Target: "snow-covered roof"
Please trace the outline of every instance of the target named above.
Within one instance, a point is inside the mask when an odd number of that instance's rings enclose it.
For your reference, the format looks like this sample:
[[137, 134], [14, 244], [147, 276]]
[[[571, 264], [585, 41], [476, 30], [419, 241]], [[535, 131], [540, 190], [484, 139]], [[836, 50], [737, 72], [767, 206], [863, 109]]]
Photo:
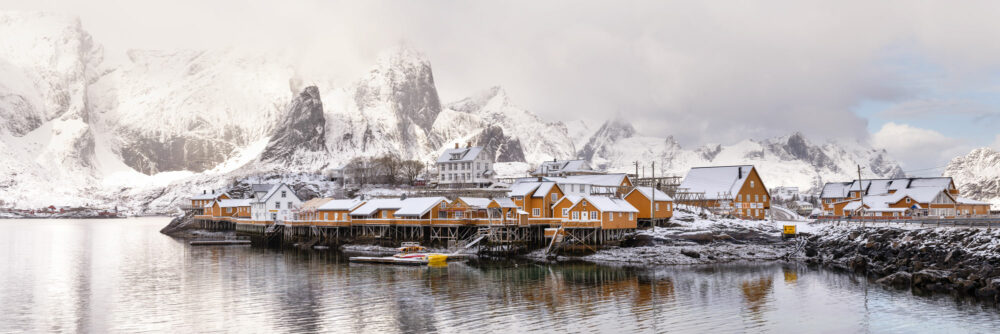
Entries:
[[537, 198], [541, 198], [546, 196], [551, 190], [554, 185], [555, 187], [555, 182], [544, 182], [540, 183], [537, 191], [535, 191], [532, 197]]
[[561, 173], [566, 172], [589, 172], [594, 171], [585, 160], [555, 160], [553, 161], [547, 161], [543, 162], [538, 166], [533, 174], [538, 175], [543, 175], [557, 172]]
[[438, 163], [455, 162], [465, 162], [474, 161], [482, 151], [482, 147], [475, 146], [477, 147], [471, 147], [450, 149], [446, 149], [437, 160]]
[[340, 211], [353, 210], [364, 203], [364, 202], [359, 199], [355, 198], [356, 199], [347, 199], [331, 200], [320, 206], [318, 208], [319, 211]]
[[956, 197], [955, 199], [957, 203], [961, 204], [974, 205], [990, 205], [990, 203], [986, 202], [979, 201], [964, 197]]
[[301, 211], [313, 211], [318, 210], [319, 207], [328, 202], [332, 200], [331, 198], [313, 198], [303, 203], [300, 208]]
[[657, 202], [664, 201], [664, 202], [669, 201], [674, 201], [670, 196], [659, 190], [652, 187], [645, 187], [639, 186], [641, 187], [636, 187], [626, 195], [626, 197], [632, 193], [632, 192], [637, 191], [641, 194], [647, 199], [654, 198], [653, 195], [655, 191], [655, 199]]
[[871, 212], [904, 212], [908, 210], [908, 208], [879, 208], [877, 209], [867, 209], [864, 211]]
[[688, 192], [700, 192], [704, 193], [705, 198], [710, 200], [717, 199], [721, 197], [734, 197], [739, 191], [753, 169], [753, 165], [742, 165], [740, 166], [695, 167], [690, 169], [680, 186], [679, 189], [687, 189]]
[[584, 196], [574, 195], [567, 195], [562, 198], [551, 205], [554, 207], [558, 205], [564, 201], [569, 201], [571, 207], [573, 206], [580, 201], [583, 197]]
[[506, 197], [501, 197], [503, 198], [496, 198], [492, 201], [498, 202], [496, 203], [502, 208], [516, 208], [517, 206], [515, 202], [510, 198]]
[[825, 184], [821, 192], [820, 198], [823, 199], [840, 198], [844, 198], [848, 197], [849, 193], [849, 188], [853, 182], [830, 182]]
[[923, 177], [921, 178], [907, 178], [887, 179], [855, 180], [849, 183], [848, 187], [849, 191], [853, 191], [864, 190], [866, 195], [878, 195], [887, 194], [891, 191], [898, 191], [906, 189], [921, 188], [932, 188], [946, 190], [951, 188], [952, 178], [948, 177]]
[[552, 181], [561, 184], [588, 184], [593, 186], [610, 187], [616, 187], [621, 186], [627, 176], [625, 173], [614, 173], [612, 174], [580, 175], [575, 175], [560, 177], [544, 177], [543, 179], [547, 181]]
[[638, 211], [635, 207], [623, 199], [600, 196], [586, 196], [575, 204], [574, 203], [573, 207], [577, 206], [585, 200], [592, 205], [598, 210], [602, 212], [630, 212], [637, 213]]
[[486, 208], [491, 201], [487, 198], [467, 197], [459, 197], [458, 199], [465, 203], [471, 207], [478, 208]]
[[379, 210], [386, 209], [399, 209], [402, 205], [402, 200], [397, 198], [390, 198], [386, 199], [374, 199], [367, 202], [350, 212], [350, 215], [355, 216], [368, 216], [373, 214]]
[[510, 188], [509, 196], [515, 197], [520, 196], [526, 196], [533, 191], [534, 191], [542, 184], [539, 182], [520, 182], [512, 185]]
[[223, 195], [230, 197], [227, 192], [213, 193], [215, 192], [211, 193], [205, 193], [197, 195], [191, 197], [192, 200], [212, 200], [217, 198]]
[[240, 207], [250, 207], [251, 199], [223, 199], [218, 201], [221, 208], [225, 208]]
[[[911, 207], [922, 208], [919, 203], [932, 203], [936, 197], [945, 190], [934, 187], [920, 187], [918, 188], [911, 188], [899, 190], [891, 194], [887, 194], [868, 196], [863, 197], [864, 205], [868, 207], [868, 211], [880, 210], [887, 209], [892, 204], [898, 203], [902, 200], [908, 197], [912, 199]], [[845, 205], [844, 210], [852, 211], [860, 208], [862, 200], [855, 200]]]
[[408, 198], [401, 201], [400, 207], [394, 214], [395, 216], [418, 217], [422, 216], [430, 211], [435, 206], [442, 202], [447, 202], [447, 199], [443, 197], [416, 197], [412, 198]]

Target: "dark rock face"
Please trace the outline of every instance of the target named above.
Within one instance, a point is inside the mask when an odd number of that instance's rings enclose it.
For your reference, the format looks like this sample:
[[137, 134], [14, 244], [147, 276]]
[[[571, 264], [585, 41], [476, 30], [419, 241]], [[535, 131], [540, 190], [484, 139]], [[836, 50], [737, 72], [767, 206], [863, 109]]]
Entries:
[[899, 288], [909, 288], [916, 292], [926, 293], [937, 292], [956, 293], [996, 302], [1000, 285], [1000, 271], [993, 266], [1000, 261], [1000, 253], [996, 252], [992, 241], [998, 236], [994, 232], [980, 229], [930, 230], [907, 230], [885, 227], [854, 228], [849, 231], [835, 231], [828, 235], [810, 237], [806, 252], [818, 255], [807, 259], [807, 263], [822, 264], [830, 267], [864, 273], [876, 279], [876, 283]]
[[424, 132], [429, 132], [442, 108], [435, 84], [432, 69], [430, 63], [420, 55], [408, 50], [401, 51], [381, 60], [381, 64], [369, 73], [369, 79], [356, 87], [354, 93], [354, 99], [359, 109], [364, 109], [377, 106], [383, 103], [387, 103], [399, 121], [398, 129], [403, 141], [409, 140], [411, 135], [411, 124]]
[[474, 138], [474, 142], [476, 146], [482, 146], [484, 151], [489, 155], [494, 157], [496, 162], [525, 162], [525, 157], [523, 149], [519, 140], [505, 135], [503, 130], [500, 126], [491, 125]]
[[290, 159], [295, 152], [302, 150], [315, 152], [325, 150], [326, 141], [325, 122], [323, 107], [318, 88], [314, 86], [309, 86], [293, 100], [285, 117], [277, 128], [261, 157], [265, 161]]
[[190, 170], [196, 172], [201, 172], [212, 168], [226, 159], [235, 148], [232, 143], [221, 141], [182, 137], [174, 137], [160, 140], [134, 135], [137, 139], [121, 147], [121, 155], [124, 163], [140, 172], [150, 175], [166, 171]]

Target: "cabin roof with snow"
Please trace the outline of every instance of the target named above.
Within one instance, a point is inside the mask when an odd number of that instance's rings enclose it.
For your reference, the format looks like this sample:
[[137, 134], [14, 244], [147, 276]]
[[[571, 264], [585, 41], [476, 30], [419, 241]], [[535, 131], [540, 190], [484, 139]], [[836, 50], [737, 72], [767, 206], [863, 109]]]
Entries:
[[245, 207], [250, 207], [251, 199], [223, 199], [218, 201], [221, 208]]
[[514, 197], [521, 197], [526, 196], [533, 191], [539, 188], [542, 182], [520, 182], [514, 184], [510, 186], [509, 196]]
[[511, 198], [507, 197], [504, 197], [500, 198], [496, 198], [492, 200], [497, 203], [501, 208], [514, 208], [518, 207], [516, 204]]
[[303, 203], [300, 208], [301, 211], [315, 211], [319, 209], [319, 207], [332, 200], [331, 198], [313, 198]]
[[482, 147], [476, 146], [471, 147], [446, 149], [437, 160], [437, 163], [462, 162], [467, 162], [474, 161], [482, 151]]
[[445, 197], [414, 197], [412, 198], [407, 198], [401, 201], [399, 209], [394, 214], [395, 216], [416, 217], [422, 216], [430, 211], [435, 206], [442, 202], [448, 202]]
[[552, 189], [552, 188], [556, 186], [556, 182], [542, 182], [541, 184], [540, 182], [538, 189], [533, 193], [532, 197], [535, 198], [542, 198], [546, 196]]
[[820, 198], [822, 199], [843, 198], [847, 198], [849, 194], [848, 190], [852, 183], [850, 182], [827, 182], [824, 186], [821, 192]]
[[320, 206], [319, 206], [318, 210], [323, 211], [344, 211], [353, 210], [361, 206], [364, 202], [359, 199], [355, 198], [356, 199], [339, 199], [331, 200]]
[[600, 196], [586, 196], [571, 206], [571, 209], [579, 205], [585, 201], [591, 204], [598, 210], [602, 212], [623, 212], [638, 213], [637, 209], [629, 203], [623, 199]]
[[678, 188], [685, 189], [690, 192], [703, 192], [705, 199], [714, 200], [720, 199], [720, 195], [727, 194], [731, 197], [735, 197], [754, 169], [753, 165], [740, 165], [738, 166], [729, 166], [697, 167], [691, 168]]
[[485, 208], [490, 204], [491, 200], [487, 198], [469, 197], [459, 197], [457, 198], [471, 207], [478, 208]]
[[990, 203], [979, 201], [964, 197], [957, 197], [956, 196], [955, 201], [960, 204], [973, 205], [990, 205]]
[[349, 213], [353, 216], [368, 216], [373, 214], [379, 210], [390, 209], [400, 209], [402, 206], [402, 200], [398, 198], [388, 198], [384, 199], [374, 199], [366, 202]]
[[674, 201], [671, 197], [665, 193], [659, 190], [652, 187], [646, 187], [640, 186], [636, 187], [624, 197], [628, 197], [633, 192], [637, 191], [643, 196], [647, 199], [654, 198], [653, 195], [655, 191], [655, 200], [658, 202], [662, 201], [665, 202]]
[[226, 192], [221, 192], [215, 193], [214, 191], [212, 192], [204, 192], [203, 194], [199, 194], [191, 197], [191, 200], [213, 200], [223, 195], [225, 195], [228, 197], [232, 197]]

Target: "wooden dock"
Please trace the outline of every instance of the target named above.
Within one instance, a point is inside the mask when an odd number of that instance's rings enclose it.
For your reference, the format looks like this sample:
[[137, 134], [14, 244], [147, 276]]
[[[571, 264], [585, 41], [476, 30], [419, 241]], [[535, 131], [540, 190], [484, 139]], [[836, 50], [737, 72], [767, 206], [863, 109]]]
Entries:
[[190, 241], [189, 245], [196, 246], [204, 246], [227, 245], [247, 245], [251, 244], [251, 240], [241, 239], [226, 239], [224, 240], [200, 240]]

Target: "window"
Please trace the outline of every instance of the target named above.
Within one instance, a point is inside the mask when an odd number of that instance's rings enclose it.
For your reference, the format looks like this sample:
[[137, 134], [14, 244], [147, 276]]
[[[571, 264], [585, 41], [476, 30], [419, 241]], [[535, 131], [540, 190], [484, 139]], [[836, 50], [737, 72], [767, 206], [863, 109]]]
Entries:
[[277, 220], [277, 214], [275, 213], [271, 213], [271, 220], [277, 221], [275, 220]]
[[759, 202], [759, 195], [754, 195], [754, 202]]
[[287, 204], [286, 208], [290, 209], [294, 207], [293, 206], [292, 202], [287, 202]]
[[532, 210], [532, 214], [535, 218], [536, 217], [540, 216], [540, 209], [538, 208], [533, 208]]
[[660, 210], [660, 203], [656, 203], [655, 206], [655, 210], [658, 211]]
[[382, 218], [388, 218], [388, 211], [382, 211]]
[[438, 218], [443, 219], [447, 219], [447, 212], [443, 211], [439, 211], [438, 214]]
[[630, 212], [629, 215], [629, 220], [633, 220], [635, 219], [634, 215], [635, 214]]
[[276, 209], [280, 209], [281, 205], [280, 204], [282, 203], [278, 202], [275, 202], [275, 207]]
[[600, 217], [597, 211], [591, 211], [590, 217], [593, 219], [599, 219]]
[[568, 214], [569, 210], [568, 208], [563, 208], [562, 211], [562, 217], [568, 217], [569, 213]]
[[742, 202], [742, 194], [738, 194], [737, 198], [737, 202]]
[[439, 207], [441, 208], [439, 209], [446, 209], [446, 204], [445, 202], [441, 202]]
[[286, 198], [286, 191], [281, 191], [281, 198]]
[[750, 182], [750, 187], [753, 188], [755, 187], [755, 183], [752, 179]]
[[580, 216], [580, 212], [576, 211], [572, 212], [572, 219], [575, 220], [579, 220]]
[[480, 170], [481, 168], [481, 164], [482, 163], [478, 162], [476, 164], [476, 170]]
[[609, 220], [609, 221], [613, 219], [613, 213], [610, 213], [610, 211], [607, 215], [607, 220]]
[[906, 199], [906, 203], [911, 203], [911, 200], [908, 196]]
[[464, 212], [458, 211], [459, 212], [455, 212], [454, 215], [456, 219], [460, 219], [464, 217]]

